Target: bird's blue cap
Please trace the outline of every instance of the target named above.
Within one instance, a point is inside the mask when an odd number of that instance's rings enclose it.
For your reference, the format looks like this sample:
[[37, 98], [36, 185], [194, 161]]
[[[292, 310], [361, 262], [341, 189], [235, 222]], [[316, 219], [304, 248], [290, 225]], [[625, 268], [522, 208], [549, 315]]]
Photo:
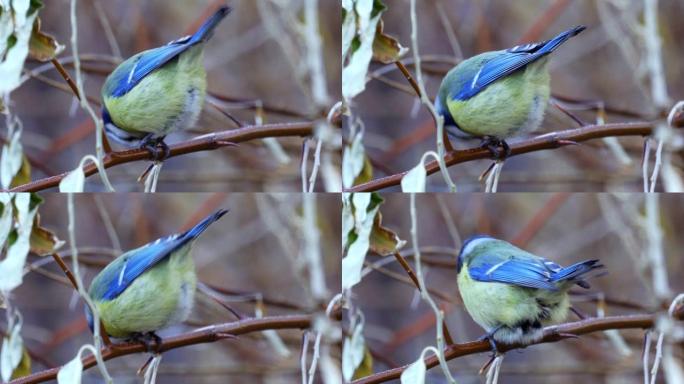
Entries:
[[474, 241], [484, 239], [493, 239], [490, 235], [478, 234], [470, 237], [466, 239], [463, 243], [459, 252], [457, 263], [457, 273], [461, 273], [460, 272], [463, 262], [465, 256], [466, 250], [470, 250], [468, 246], [473, 244]]

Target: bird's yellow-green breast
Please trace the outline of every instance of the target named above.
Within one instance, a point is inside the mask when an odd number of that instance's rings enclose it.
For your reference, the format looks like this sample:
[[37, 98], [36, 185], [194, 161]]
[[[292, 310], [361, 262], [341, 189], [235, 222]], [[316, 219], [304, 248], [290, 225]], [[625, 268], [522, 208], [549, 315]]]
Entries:
[[[481, 282], [472, 279], [468, 272], [468, 267], [463, 267], [458, 275], [457, 281], [460, 293], [467, 311], [478, 324], [489, 331], [500, 325], [513, 326], [531, 318], [538, 318], [543, 325], [560, 322], [566, 317], [569, 306], [569, 301], [564, 287], [557, 291], [534, 289], [493, 282]], [[540, 302], [550, 306], [551, 310], [548, 318], [542, 318]]]
[[[476, 95], [466, 100], [454, 100], [452, 91], [455, 87], [443, 86], [445, 102], [447, 108], [453, 119], [461, 130], [475, 136], [492, 136], [500, 138], [506, 138], [518, 134], [535, 130], [541, 124], [550, 93], [550, 77], [547, 67], [548, 58], [542, 58], [518, 71], [494, 82]], [[489, 55], [498, 54], [496, 51], [476, 56], [465, 61], [451, 70], [444, 79], [444, 84], [452, 84], [458, 75], [459, 67], [473, 65], [487, 59]]]
[[[107, 332], [111, 336], [118, 338], [125, 338], [137, 333], [151, 332], [184, 321], [190, 313], [196, 286], [196, 278], [194, 263], [190, 253], [191, 244], [188, 244], [174, 253], [166, 260], [160, 262], [137, 278], [118, 296], [112, 300], [96, 301], [95, 305]], [[98, 283], [94, 280], [90, 288]]]
[[102, 92], [103, 101], [117, 127], [125, 131], [154, 133], [160, 136], [179, 129], [186, 129], [194, 125], [199, 115], [206, 93], [206, 74], [203, 63], [203, 54], [204, 42], [192, 47], [145, 77], [132, 89], [122, 97], [111, 97], [109, 91], [115, 81], [128, 74], [117, 74], [116, 71], [130, 71], [139, 57], [146, 52], [139, 53], [129, 59], [133, 64], [122, 63], [108, 78]]

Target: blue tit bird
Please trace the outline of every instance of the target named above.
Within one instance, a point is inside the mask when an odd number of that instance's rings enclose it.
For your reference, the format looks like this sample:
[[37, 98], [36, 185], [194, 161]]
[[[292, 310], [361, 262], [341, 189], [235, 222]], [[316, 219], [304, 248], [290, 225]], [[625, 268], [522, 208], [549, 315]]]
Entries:
[[576, 26], [547, 41], [516, 46], [506, 50], [486, 52], [463, 61], [449, 71], [442, 81], [435, 102], [436, 112], [443, 116], [446, 132], [454, 138], [475, 137], [483, 139], [482, 147], [488, 148], [495, 158], [501, 157], [498, 150], [501, 146], [505, 157], [510, 155], [510, 148], [504, 139], [535, 131], [541, 124], [550, 94], [550, 77], [548, 69], [548, 55], [566, 41], [584, 30], [585, 26]]
[[485, 338], [489, 340], [493, 350], [497, 351], [495, 341], [510, 344], [520, 343], [525, 346], [543, 339], [543, 326], [563, 321], [567, 314], [570, 304], [567, 292], [574, 284], [589, 289], [589, 284], [584, 280], [590, 272], [604, 267], [596, 260], [589, 260], [580, 262], [567, 267], [562, 267], [554, 262], [527, 252], [505, 241], [482, 235], [471, 237], [463, 243], [457, 260], [458, 287], [466, 309], [476, 323], [486, 330]]
[[222, 6], [192, 35], [181, 38], [163, 46], [138, 53], [121, 63], [107, 78], [101, 92], [103, 101], [102, 114], [105, 130], [109, 138], [127, 147], [146, 147], [158, 161], [168, 155], [168, 148], [163, 140], [166, 135], [173, 132], [191, 128], [197, 122], [206, 94], [206, 74], [203, 62], [203, 49], [217, 25], [232, 11], [230, 7]]
[[[194, 241], [213, 223], [223, 216], [228, 210], [218, 210], [185, 232], [164, 237], [123, 254], [106, 266], [93, 280], [88, 291], [108, 335], [116, 338], [129, 339], [141, 339], [148, 335], [159, 341], [154, 331], [182, 322], [188, 318], [193, 305], [197, 278], [192, 256], [190, 252]], [[93, 330], [93, 317], [86, 305], [86, 314], [89, 326]]]

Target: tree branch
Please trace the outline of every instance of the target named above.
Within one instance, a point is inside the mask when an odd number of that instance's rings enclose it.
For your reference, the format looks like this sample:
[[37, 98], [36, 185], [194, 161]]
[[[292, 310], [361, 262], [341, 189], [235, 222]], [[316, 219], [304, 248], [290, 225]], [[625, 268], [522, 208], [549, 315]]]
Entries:
[[[531, 152], [557, 148], [593, 139], [615, 136], [647, 136], [653, 133], [654, 123], [648, 122], [635, 122], [633, 123], [619, 123], [600, 125], [589, 125], [578, 128], [548, 133], [526, 140], [510, 144], [512, 156]], [[449, 166], [479, 159], [486, 159], [492, 157], [488, 149], [478, 147], [464, 150], [456, 150], [448, 152], [445, 156], [445, 163]], [[347, 192], [366, 192], [375, 191], [400, 184], [402, 178], [408, 171], [399, 173], [367, 182], [345, 190]], [[425, 165], [428, 175], [439, 171], [439, 166], [435, 160]]]
[[[238, 129], [223, 131], [205, 135], [183, 142], [169, 146], [170, 150], [169, 158], [195, 152], [212, 150], [238, 143], [269, 137], [308, 136], [313, 133], [313, 122], [298, 122], [296, 123], [285, 123], [254, 126], [248, 126]], [[126, 163], [144, 160], [152, 160], [152, 154], [147, 149], [135, 149], [108, 153], [103, 159], [104, 168], [108, 168]], [[13, 188], [10, 192], [35, 192], [58, 186], [60, 181], [69, 173], [65, 172], [61, 174], [34, 181], [30, 183]], [[92, 163], [88, 163], [84, 168], [85, 175], [89, 176], [97, 173], [97, 167]]]
[[[560, 341], [568, 337], [563, 334], [581, 335], [595, 332], [616, 329], [647, 329], [653, 327], [658, 314], [645, 314], [641, 315], [631, 315], [594, 318], [544, 328], [544, 338], [536, 344]], [[445, 356], [447, 360], [463, 356], [490, 351], [491, 347], [488, 341], [482, 340], [459, 344], [452, 344], [445, 349]], [[351, 384], [371, 384], [380, 383], [399, 378], [408, 365], [399, 367], [381, 372], [356, 380]], [[437, 357], [433, 355], [425, 359], [426, 367], [431, 368], [438, 365]], [[497, 345], [498, 350], [502, 352], [523, 347], [523, 345]], [[684, 320], [684, 307], [681, 307], [673, 316], [679, 320]]]
[[[180, 335], [163, 339], [158, 351], [162, 352], [190, 345], [213, 342], [244, 334], [266, 330], [283, 329], [305, 329], [310, 327], [313, 315], [293, 315], [291, 316], [279, 316], [247, 319], [230, 323], [216, 324]], [[146, 346], [141, 343], [124, 343], [120, 344], [113, 344], [102, 349], [102, 356], [105, 361], [123, 356], [142, 352], [146, 352]], [[10, 382], [12, 384], [30, 384], [44, 382], [50, 380], [55, 380], [60, 367], [56, 367], [20, 378]], [[84, 369], [89, 368], [96, 365], [95, 358], [91, 355], [82, 359]]]

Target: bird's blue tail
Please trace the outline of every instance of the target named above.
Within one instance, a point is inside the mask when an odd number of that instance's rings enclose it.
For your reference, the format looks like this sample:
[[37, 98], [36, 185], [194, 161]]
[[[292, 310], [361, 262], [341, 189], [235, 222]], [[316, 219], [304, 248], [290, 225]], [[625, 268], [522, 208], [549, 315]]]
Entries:
[[543, 46], [538, 52], [542, 54], [550, 53], [570, 38], [578, 34], [587, 28], [584, 26], [580, 25], [575, 27], [561, 33], [552, 39], [546, 42]]
[[201, 26], [192, 36], [189, 42], [191, 44], [207, 41], [211, 36], [215, 27], [233, 10], [227, 6], [222, 6], [209, 18], [204, 22]]
[[557, 272], [552, 277], [552, 281], [557, 282], [570, 281], [574, 281], [582, 287], [588, 287], [588, 284], [581, 279], [582, 276], [594, 270], [605, 267], [599, 263], [599, 260], [595, 259], [580, 262], [564, 268]]
[[182, 236], [191, 239], [198, 237], [202, 233], [213, 223], [219, 219], [228, 212], [228, 210], [220, 209], [207, 217], [183, 234]]

